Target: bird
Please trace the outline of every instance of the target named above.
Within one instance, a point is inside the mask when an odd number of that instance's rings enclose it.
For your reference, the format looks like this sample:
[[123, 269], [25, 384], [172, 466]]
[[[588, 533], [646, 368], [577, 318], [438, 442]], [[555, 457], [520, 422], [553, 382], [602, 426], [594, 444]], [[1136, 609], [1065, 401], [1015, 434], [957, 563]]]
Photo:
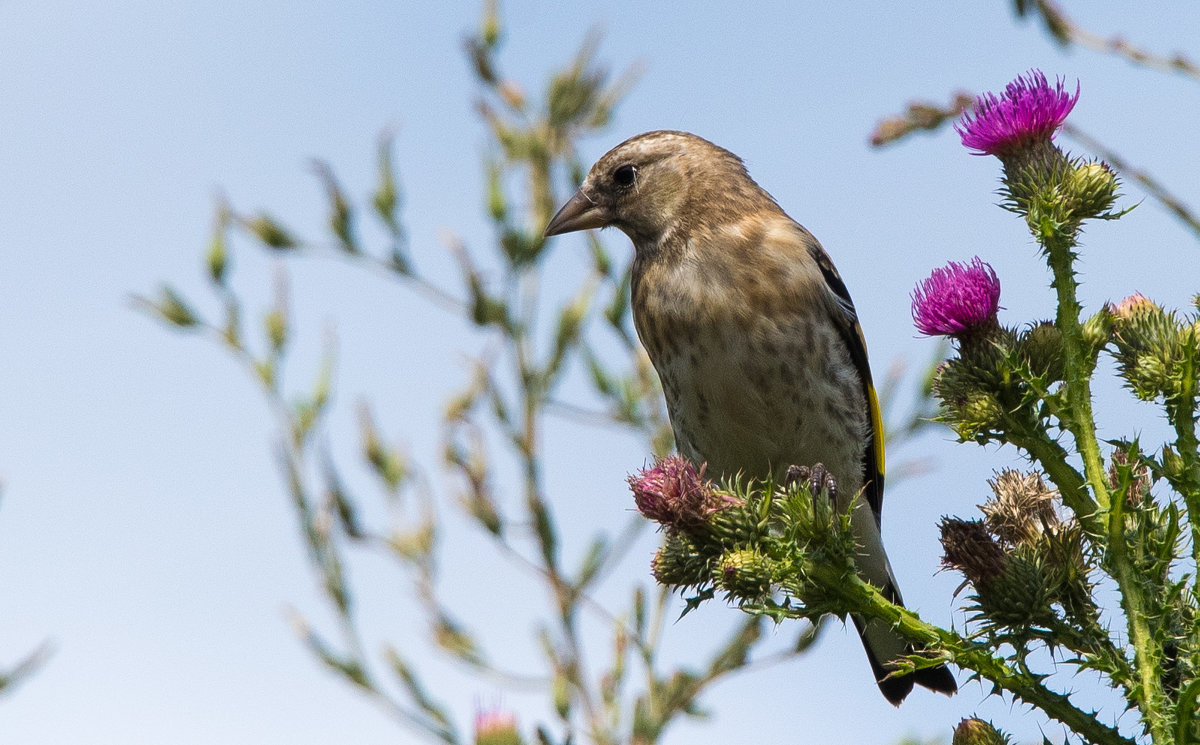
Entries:
[[[550, 220], [543, 234], [548, 237], [581, 230], [616, 227], [633, 242], [631, 302], [636, 332], [659, 376], [678, 452], [717, 477], [786, 478], [790, 466], [819, 464], [836, 479], [839, 505], [845, 510], [850, 496], [861, 494], [850, 517], [858, 547], [856, 571], [898, 605], [903, 602], [880, 536], [884, 475], [884, 436], [878, 399], [872, 383], [864, 336], [848, 289], [822, 245], [751, 178], [740, 157], [699, 136], [682, 131], [658, 130], [632, 136], [601, 157], [590, 169], [577, 191]], [[888, 702], [898, 706], [917, 684], [949, 696], [958, 690], [953, 674], [943, 664], [900, 675], [894, 661], [915, 651], [912, 645], [882, 622], [853, 617], [879, 688]]]

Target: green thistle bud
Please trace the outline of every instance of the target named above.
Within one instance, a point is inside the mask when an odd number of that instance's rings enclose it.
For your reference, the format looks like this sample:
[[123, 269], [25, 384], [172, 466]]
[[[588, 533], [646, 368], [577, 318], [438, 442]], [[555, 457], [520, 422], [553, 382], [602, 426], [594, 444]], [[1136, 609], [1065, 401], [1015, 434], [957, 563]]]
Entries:
[[775, 562], [755, 549], [748, 548], [729, 551], [722, 555], [717, 565], [715, 580], [718, 587], [736, 599], [752, 601], [761, 600], [769, 594], [777, 566]]
[[1036, 375], [1044, 376], [1048, 382], [1062, 381], [1064, 372], [1062, 340], [1061, 331], [1051, 322], [1045, 321], [1031, 326], [1018, 337], [1017, 350], [1029, 365], [1031, 371]]
[[952, 740], [952, 745], [1006, 745], [1010, 742], [1009, 737], [984, 720], [976, 718], [964, 719], [955, 727]]
[[1179, 382], [1172, 379], [1183, 353], [1181, 346], [1184, 335], [1173, 313], [1168, 313], [1139, 292], [1118, 303], [1113, 309], [1113, 339], [1121, 375], [1139, 398], [1152, 400], [1160, 396], [1170, 397], [1176, 390]]
[[692, 587], [704, 584], [710, 579], [709, 560], [702, 556], [698, 547], [686, 534], [676, 531], [670, 531], [666, 540], [652, 559], [651, 566], [652, 575], [658, 583], [671, 587]]
[[1089, 355], [1093, 361], [1099, 351], [1111, 340], [1113, 325], [1113, 316], [1111, 310], [1107, 307], [1102, 307], [1097, 313], [1085, 321], [1082, 327], [1082, 336], [1090, 351]]
[[1161, 462], [1163, 466], [1163, 475], [1168, 479], [1176, 482], [1185, 475], [1186, 468], [1185, 461], [1175, 449], [1168, 445], [1163, 447], [1161, 454]]
[[1109, 212], [1113, 206], [1118, 195], [1118, 180], [1115, 174], [1105, 162], [1084, 162], [1076, 166], [1071, 176], [1069, 187], [1070, 193], [1074, 200], [1072, 207], [1073, 213], [1080, 219], [1099, 217]]
[[1006, 553], [981, 522], [946, 517], [941, 524], [941, 541], [944, 550], [943, 565], [961, 572], [975, 588], [980, 609], [988, 620], [1001, 625], [1014, 626], [1043, 623], [1050, 618], [1050, 593], [1043, 573], [1035, 555], [1029, 551]]
[[993, 394], [977, 391], [969, 393], [965, 400], [953, 410], [953, 426], [957, 434], [964, 440], [987, 438], [992, 433], [1000, 430], [1005, 412], [1004, 408]]
[[1001, 205], [1011, 211], [1025, 216], [1026, 222], [1035, 237], [1044, 238], [1049, 234], [1066, 230], [1070, 232], [1077, 226], [1074, 221], [1068, 192], [1073, 166], [1069, 159], [1055, 146], [1048, 142], [1025, 153], [1031, 160], [1005, 166], [1005, 188], [1001, 192], [1005, 198]]
[[712, 513], [707, 524], [706, 536], [710, 537], [724, 547], [742, 546], [756, 543], [770, 533], [769, 517], [760, 513], [756, 506], [740, 506], [731, 507]]
[[[949, 360], [941, 365], [936, 372], [933, 387], [934, 393], [943, 405], [943, 419], [952, 426], [963, 440], [985, 439], [1000, 427], [1005, 411], [991, 390], [994, 380], [987, 367], [972, 360], [960, 357]], [[1000, 365], [998, 358], [994, 364]]]
[[1061, 603], [1069, 618], [1078, 619], [1093, 619], [1097, 613], [1088, 579], [1089, 567], [1084, 550], [1084, 532], [1080, 525], [1073, 520], [1061, 525], [1055, 532], [1045, 534], [1035, 550], [1041, 558], [1041, 565], [1045, 578], [1048, 596]]
[[1041, 566], [1030, 551], [1018, 551], [1007, 556], [1002, 572], [983, 585], [976, 585], [980, 608], [990, 620], [1009, 626], [1045, 623], [1052, 618], [1050, 589]]

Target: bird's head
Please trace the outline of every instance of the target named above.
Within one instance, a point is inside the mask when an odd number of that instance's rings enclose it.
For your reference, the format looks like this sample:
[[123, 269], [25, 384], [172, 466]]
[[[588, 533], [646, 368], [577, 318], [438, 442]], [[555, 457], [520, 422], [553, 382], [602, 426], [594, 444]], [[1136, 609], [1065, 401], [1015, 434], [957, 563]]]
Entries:
[[773, 200], [750, 179], [741, 160], [735, 155], [698, 136], [678, 131], [652, 131], [632, 137], [609, 151], [593, 165], [580, 188], [552, 219], [545, 230], [546, 237], [586, 229], [614, 226], [626, 233], [640, 251], [659, 244], [664, 237], [683, 226], [693, 229], [705, 224], [713, 224], [766, 202], [773, 205]]

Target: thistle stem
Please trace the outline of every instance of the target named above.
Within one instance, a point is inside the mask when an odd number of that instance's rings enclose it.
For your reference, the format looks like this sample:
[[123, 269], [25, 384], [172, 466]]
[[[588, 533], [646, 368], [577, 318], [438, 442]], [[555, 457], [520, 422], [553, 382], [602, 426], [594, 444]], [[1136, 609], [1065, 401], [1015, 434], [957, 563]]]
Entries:
[[1088, 493], [1084, 476], [1067, 462], [1068, 452], [1041, 429], [1035, 429], [1031, 432], [1013, 433], [1013, 443], [1027, 452], [1042, 468], [1059, 491], [1064, 503], [1070, 508], [1086, 531], [1090, 534], [1097, 534], [1101, 529], [1096, 512], [1096, 504]]
[[1134, 745], [1134, 741], [1121, 735], [1117, 730], [1102, 723], [1093, 716], [1073, 705], [1067, 696], [1049, 690], [1040, 683], [1038, 676], [1028, 672], [1014, 671], [1003, 659], [993, 656], [986, 645], [970, 641], [956, 633], [922, 621], [915, 613], [886, 599], [879, 589], [855, 576], [845, 577], [834, 568], [821, 567], [817, 573], [828, 572], [829, 576], [818, 579], [823, 588], [837, 591], [851, 612], [886, 622], [899, 633], [913, 642], [947, 652], [958, 666], [970, 670], [1021, 700], [1032, 705], [1066, 726], [1093, 745]]
[[1123, 500], [1112, 500], [1108, 489], [1107, 476], [1096, 436], [1095, 419], [1092, 408], [1090, 384], [1096, 358], [1087, 352], [1080, 318], [1082, 310], [1077, 298], [1077, 284], [1073, 273], [1074, 237], [1057, 225], [1034, 233], [1046, 251], [1058, 300], [1056, 320], [1063, 342], [1066, 406], [1063, 422], [1072, 434], [1083, 463], [1085, 477], [1106, 528], [1108, 569], [1118, 584], [1128, 627], [1129, 640], [1134, 650], [1136, 674], [1140, 685], [1132, 687], [1128, 695], [1138, 707], [1155, 743], [1162, 745], [1173, 742], [1173, 735], [1164, 718], [1166, 698], [1161, 685], [1161, 660], [1147, 620], [1150, 612], [1127, 551]]
[[1197, 439], [1197, 358], [1196, 345], [1200, 340], [1193, 331], [1190, 339], [1186, 339], [1182, 347], [1187, 350], [1181, 363], [1179, 396], [1167, 401], [1167, 415], [1176, 432], [1176, 446], [1182, 462], [1182, 476], [1175, 485], [1183, 497], [1188, 513], [1188, 520], [1191, 530], [1193, 560], [1196, 566], [1197, 575], [1200, 576], [1200, 443]]

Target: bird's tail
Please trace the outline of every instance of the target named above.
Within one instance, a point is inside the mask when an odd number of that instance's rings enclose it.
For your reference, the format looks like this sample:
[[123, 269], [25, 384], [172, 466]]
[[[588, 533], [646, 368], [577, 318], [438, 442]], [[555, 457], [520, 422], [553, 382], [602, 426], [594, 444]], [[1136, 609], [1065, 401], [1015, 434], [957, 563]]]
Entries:
[[[943, 664], [932, 667], [919, 669], [906, 675], [895, 675], [896, 666], [891, 662], [903, 656], [917, 653], [914, 647], [880, 621], [867, 621], [855, 615], [853, 619], [861, 638], [878, 686], [885, 698], [897, 707], [912, 690], [915, 684], [950, 696], [957, 691], [957, 684], [949, 669]], [[903, 604], [895, 585], [890, 583], [883, 592], [893, 603]]]

